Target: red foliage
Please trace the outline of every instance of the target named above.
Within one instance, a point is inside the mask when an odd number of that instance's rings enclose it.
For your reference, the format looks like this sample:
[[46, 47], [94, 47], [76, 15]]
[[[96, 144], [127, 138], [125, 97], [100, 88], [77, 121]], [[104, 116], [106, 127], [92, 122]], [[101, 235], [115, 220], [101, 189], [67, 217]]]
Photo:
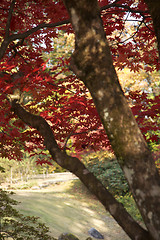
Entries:
[[[42, 0], [35, 1], [19, 0], [15, 1], [15, 4], [9, 24], [9, 9], [12, 1], [1, 0], [0, 5], [1, 26], [0, 31], [1, 41], [6, 40], [8, 44], [1, 62], [0, 71], [0, 87], [1, 91], [0, 98], [0, 120], [1, 156], [3, 156], [19, 160], [23, 157], [21, 150], [32, 152], [38, 147], [43, 150], [43, 139], [34, 129], [30, 129], [13, 115], [10, 111], [10, 105], [6, 95], [13, 93], [15, 89], [19, 89], [27, 95], [31, 96], [31, 101], [24, 107], [34, 114], [39, 114], [47, 120], [53, 131], [56, 139], [60, 147], [77, 151], [83, 151], [85, 149], [95, 150], [101, 148], [111, 148], [101, 123], [97, 112], [86, 88], [75, 76], [70, 74], [68, 68], [69, 60], [62, 58], [57, 61], [57, 65], [51, 69], [54, 74], [50, 75], [46, 68], [46, 64], [42, 58], [42, 52], [49, 52], [53, 51], [53, 38], [57, 38], [57, 31], [60, 30], [70, 33], [72, 29], [67, 12], [62, 1]], [[115, 4], [108, 0], [99, 1], [102, 10], [102, 17], [104, 26], [111, 49], [115, 66], [121, 69], [126, 66], [135, 71], [141, 68], [142, 62], [147, 65], [148, 70], [158, 68], [157, 51], [154, 45], [155, 37], [151, 20], [146, 7], [142, 0], [137, 3], [132, 0], [127, 1], [121, 0]], [[151, 130], [157, 130], [158, 125], [155, 120], [159, 113], [159, 96], [154, 100], [150, 100], [144, 95], [133, 94], [129, 96], [137, 103], [132, 109], [137, 118], [138, 124], [144, 133]], [[125, 23], [130, 22], [131, 18], [135, 18], [131, 23], [134, 32], [129, 36], [129, 31]], [[58, 81], [57, 78], [61, 73], [66, 74], [65, 78]], [[155, 134], [149, 138], [157, 140]], [[153, 119], [154, 122], [149, 121]]]
[[131, 101], [132, 99], [132, 105], [133, 103], [132, 110], [132, 111], [136, 118], [138, 124], [144, 136], [148, 142], [152, 141], [159, 142], [160, 140], [159, 138], [160, 134], [159, 135], [160, 123], [159, 119], [160, 113], [160, 95], [155, 97], [153, 98], [155, 99], [149, 98], [148, 94], [144, 93], [140, 94], [139, 92], [130, 92], [129, 96], [128, 96]]
[[53, 164], [49, 161], [45, 159], [36, 158], [38, 159], [36, 161], [37, 165], [41, 165], [46, 164], [51, 165]]

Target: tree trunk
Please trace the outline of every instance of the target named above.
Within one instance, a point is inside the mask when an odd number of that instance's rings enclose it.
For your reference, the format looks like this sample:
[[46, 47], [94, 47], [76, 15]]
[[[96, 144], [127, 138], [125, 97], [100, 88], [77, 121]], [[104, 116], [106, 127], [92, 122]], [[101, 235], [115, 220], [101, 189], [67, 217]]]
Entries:
[[118, 79], [116, 72], [114, 68], [110, 51], [106, 38], [100, 16], [100, 12], [97, 1], [93, 0], [92, 3], [88, 0], [83, 0], [79, 1], [73, 0], [63, 0], [68, 10], [75, 33], [76, 43], [76, 49], [72, 56], [71, 67], [74, 72], [84, 83], [89, 90], [92, 96], [98, 112], [118, 161], [128, 181], [129, 185], [148, 230], [153, 238], [154, 240], [160, 240], [160, 178], [151, 153], [140, 131], [133, 115], [121, 88]]
[[121, 226], [131, 239], [136, 240], [153, 240], [149, 233], [145, 230], [130, 216], [121, 203], [119, 203], [94, 175], [90, 172], [88, 170], [81, 161], [77, 158], [69, 156], [59, 148], [56, 142], [52, 131], [48, 124], [42, 117], [31, 114], [24, 109], [14, 100], [12, 103], [12, 109], [17, 116], [24, 122], [32, 127], [37, 129], [44, 138], [44, 143], [46, 147], [49, 151], [54, 160], [62, 167], [69, 170], [70, 172], [74, 173], [97, 198], [110, 213], [118, 223]]
[[158, 45], [159, 57], [160, 55], [160, 1], [158, 0], [144, 0], [148, 6], [153, 22], [153, 24], [155, 31], [156, 36]]

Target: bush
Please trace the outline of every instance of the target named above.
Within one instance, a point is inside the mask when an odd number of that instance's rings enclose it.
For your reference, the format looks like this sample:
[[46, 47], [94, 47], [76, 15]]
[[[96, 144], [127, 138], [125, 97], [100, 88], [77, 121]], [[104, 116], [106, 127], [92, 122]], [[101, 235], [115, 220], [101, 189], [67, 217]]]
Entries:
[[39, 240], [52, 240], [56, 239], [52, 237], [47, 233], [49, 233], [49, 229], [43, 223], [39, 222], [37, 217], [24, 216], [24, 215], [19, 213], [13, 206], [18, 204], [18, 202], [14, 200], [10, 197], [13, 193], [11, 192], [9, 193], [0, 189], [0, 239], [6, 239], [27, 240], [34, 240], [32, 239]]
[[29, 181], [31, 182], [23, 183], [18, 185], [14, 188], [11, 189], [17, 189], [21, 190], [30, 189], [34, 186], [37, 185], [36, 181]]
[[132, 195], [129, 193], [124, 196], [121, 196], [117, 197], [117, 200], [123, 204], [132, 217], [136, 220], [140, 222], [143, 222], [141, 215], [136, 205]]
[[128, 184], [120, 167], [118, 163], [113, 154], [109, 153], [106, 151], [102, 151], [97, 153], [91, 154], [84, 156], [83, 160], [87, 166], [90, 171], [101, 181], [104, 185], [115, 197], [118, 201], [122, 203], [127, 210], [131, 215], [134, 218], [138, 221], [142, 222], [143, 221], [135, 202], [132, 195], [131, 195]]
[[104, 185], [113, 195], [123, 196], [127, 193], [129, 192], [129, 187], [122, 171], [117, 161], [112, 154], [107, 157], [105, 156], [103, 159], [103, 155], [101, 155], [97, 157], [92, 158], [92, 154], [89, 160], [85, 158], [84, 159], [85, 162], [88, 168]]

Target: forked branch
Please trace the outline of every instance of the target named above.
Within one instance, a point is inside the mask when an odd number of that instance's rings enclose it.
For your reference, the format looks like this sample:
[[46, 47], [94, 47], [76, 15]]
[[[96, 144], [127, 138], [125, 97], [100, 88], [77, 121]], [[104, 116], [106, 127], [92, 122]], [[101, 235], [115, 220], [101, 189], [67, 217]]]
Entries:
[[49, 151], [54, 161], [55, 161], [62, 167], [66, 169], [75, 174], [98, 199], [114, 218], [129, 236], [130, 236], [132, 240], [134, 235], [136, 231], [139, 238], [137, 239], [143, 240], [150, 239], [148, 232], [141, 227], [129, 214], [125, 209], [122, 204], [117, 201], [112, 195], [102, 184], [85, 166], [78, 158], [69, 156], [63, 151], [59, 147], [55, 140], [54, 135], [48, 123], [40, 116], [34, 115], [25, 110], [17, 101], [15, 98], [11, 103], [12, 105], [12, 109], [17, 116], [24, 122], [30, 126], [37, 129], [44, 138], [44, 143], [46, 147]]

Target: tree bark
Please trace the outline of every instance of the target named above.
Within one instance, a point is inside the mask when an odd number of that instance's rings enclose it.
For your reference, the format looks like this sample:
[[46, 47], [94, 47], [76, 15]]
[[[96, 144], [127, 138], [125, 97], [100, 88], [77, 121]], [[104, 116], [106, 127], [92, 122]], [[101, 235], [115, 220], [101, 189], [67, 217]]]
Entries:
[[117, 75], [113, 65], [112, 59], [108, 43], [104, 31], [102, 21], [100, 17], [100, 12], [97, 1], [93, 0], [92, 3], [88, 0], [83, 0], [79, 1], [73, 0], [63, 0], [69, 13], [74, 31], [75, 31], [76, 45], [75, 51], [72, 56], [71, 67], [74, 72], [84, 83], [89, 90], [93, 98], [96, 107], [118, 161], [125, 175], [138, 207], [141, 213], [147, 228], [154, 240], [160, 239], [160, 178], [151, 153], [140, 131], [125, 97], [119, 83]]
[[158, 0], [144, 0], [146, 3], [149, 9], [151, 16], [152, 16], [153, 24], [155, 31], [156, 36], [158, 45], [158, 49], [159, 55], [160, 57], [160, 1]]
[[54, 161], [55, 161], [62, 167], [68, 170], [76, 175], [84, 184], [97, 198], [103, 205], [107, 211], [111, 212], [110, 213], [131, 239], [136, 240], [152, 240], [152, 238], [149, 233], [149, 232], [145, 230], [130, 216], [121, 203], [118, 202], [112, 195], [102, 184], [85, 166], [78, 158], [69, 156], [59, 148], [55, 140], [54, 135], [50, 127], [46, 121], [42, 117], [34, 115], [28, 112], [14, 99], [12, 102], [12, 109], [17, 116], [24, 122], [30, 126], [37, 129], [44, 138], [44, 143], [46, 147], [49, 151]]

